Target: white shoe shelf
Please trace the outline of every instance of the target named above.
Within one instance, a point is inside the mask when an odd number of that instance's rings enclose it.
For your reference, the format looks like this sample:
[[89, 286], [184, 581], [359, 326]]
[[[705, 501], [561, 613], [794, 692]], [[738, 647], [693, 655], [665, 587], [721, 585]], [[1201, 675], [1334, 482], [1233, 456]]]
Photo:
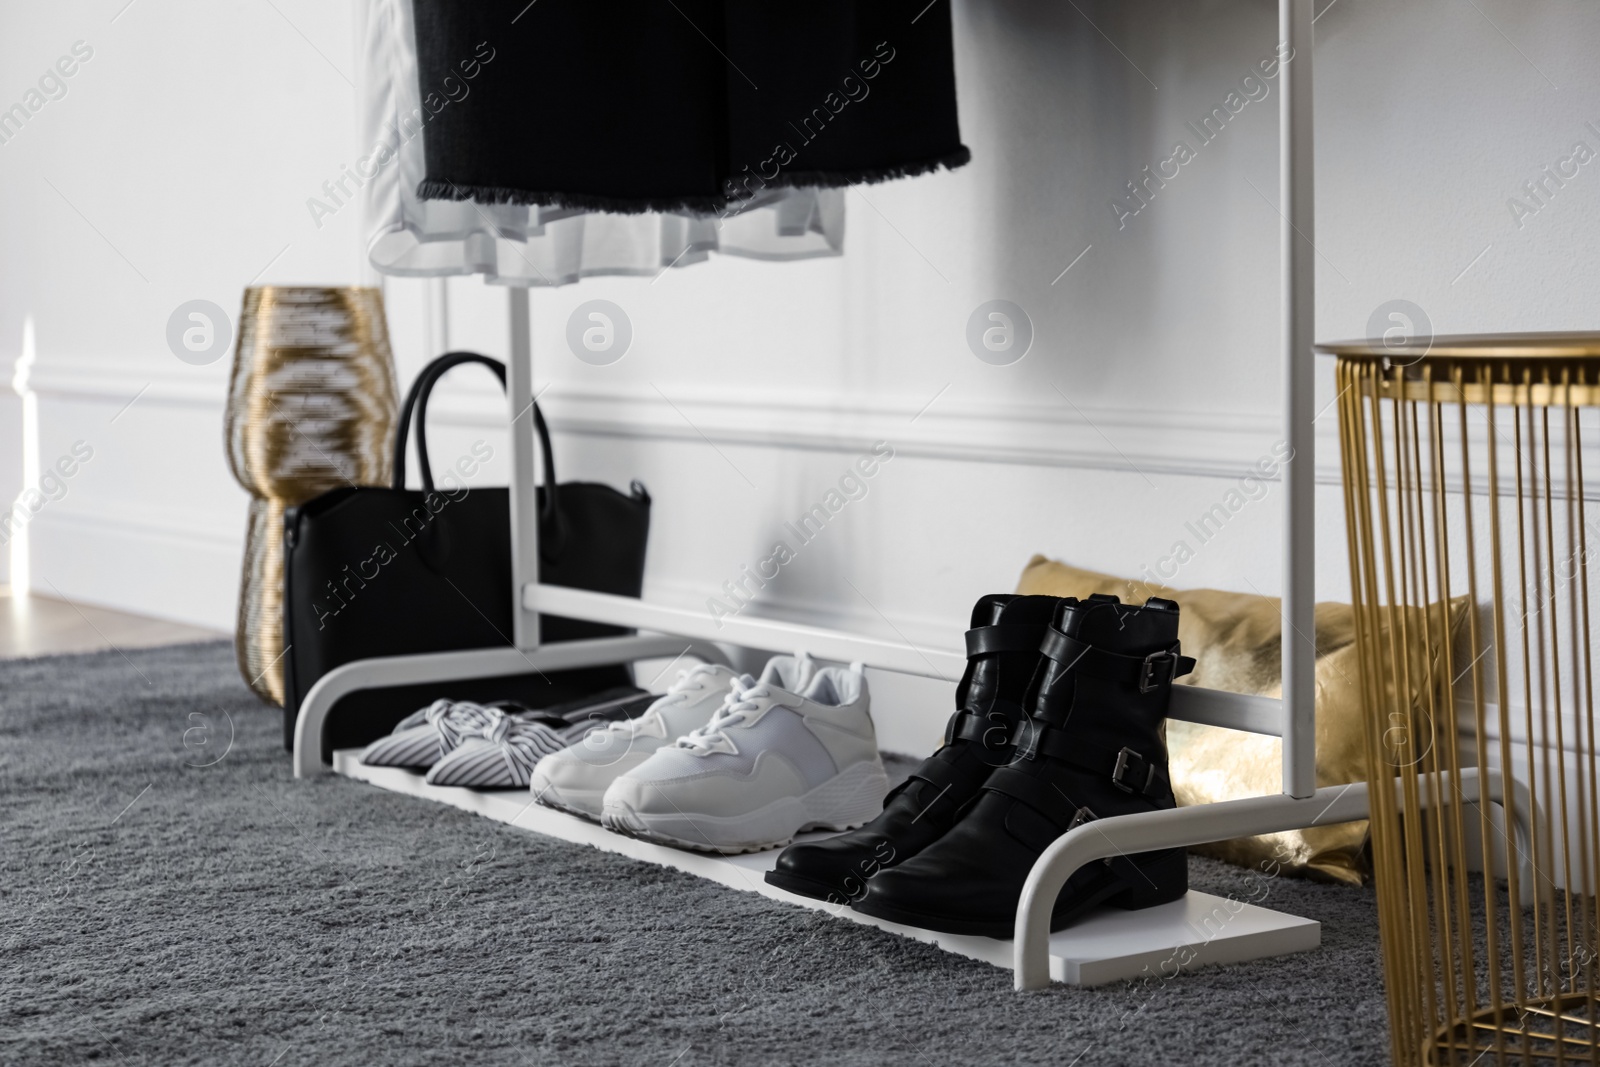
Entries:
[[[1209, 964], [1235, 963], [1316, 949], [1320, 943], [1319, 922], [1192, 890], [1180, 901], [1134, 912], [1102, 909], [1049, 938], [1049, 967], [1052, 980], [1072, 985], [1089, 986], [1130, 979], [1166, 977]], [[387, 790], [442, 803], [534, 833], [680, 870], [726, 886], [938, 946], [946, 951], [1011, 970], [1015, 954], [1012, 941], [938, 933], [888, 922], [833, 904], [793, 894], [767, 884], [762, 876], [775, 865], [780, 849], [734, 856], [692, 852], [612, 833], [599, 825], [536, 803], [526, 790], [479, 791], [426, 784], [421, 773], [401, 768], [366, 766], [359, 761], [360, 748], [334, 752], [333, 771]], [[820, 839], [830, 835], [813, 832], [797, 840]]]

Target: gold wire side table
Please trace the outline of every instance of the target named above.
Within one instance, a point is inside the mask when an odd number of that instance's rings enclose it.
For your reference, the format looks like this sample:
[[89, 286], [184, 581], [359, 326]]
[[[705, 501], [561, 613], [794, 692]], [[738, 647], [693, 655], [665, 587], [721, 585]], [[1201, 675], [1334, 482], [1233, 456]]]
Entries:
[[[1318, 346], [1335, 356], [1349, 554], [1370, 767], [1399, 777], [1396, 789], [1371, 789], [1372, 844], [1394, 1063], [1400, 1064], [1600, 1063], [1600, 778], [1597, 774], [1591, 616], [1600, 528], [1591, 529], [1585, 473], [1600, 437], [1600, 333], [1444, 337], [1395, 347], [1376, 340]], [[1509, 782], [1499, 807], [1462, 804], [1461, 782], [1497, 774]], [[1533, 828], [1525, 841], [1511, 831], [1518, 816]], [[1426, 657], [1443, 655], [1443, 670], [1431, 670]]]

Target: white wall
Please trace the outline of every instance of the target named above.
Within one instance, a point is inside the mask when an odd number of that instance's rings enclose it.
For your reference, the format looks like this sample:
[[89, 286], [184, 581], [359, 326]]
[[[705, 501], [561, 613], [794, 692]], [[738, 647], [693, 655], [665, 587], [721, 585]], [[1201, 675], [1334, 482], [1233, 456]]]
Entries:
[[[763, 610], [953, 646], [975, 596], [1009, 586], [1033, 551], [1128, 574], [1159, 565], [1186, 531], [1278, 438], [1276, 80], [1203, 147], [1191, 131], [1276, 44], [1276, 5], [1266, 1], [956, 0], [962, 129], [975, 161], [962, 171], [852, 191], [846, 257], [792, 265], [716, 260], [649, 280], [603, 279], [533, 295], [536, 360], [566, 477], [646, 481], [657, 499], [649, 575], [651, 595], [699, 605], [769, 547], [874, 439], [892, 442], [897, 456], [766, 591]], [[357, 281], [360, 242], [353, 208], [314, 228], [303, 201], [351, 158], [356, 139], [352, 11], [304, 0], [234, 6], [187, 0], [83, 0], [0, 13], [0, 103], [8, 104], [79, 38], [95, 55], [0, 154], [0, 369], [18, 353], [25, 314], [37, 320], [41, 454], [47, 461], [80, 439], [94, 442], [96, 457], [32, 526], [36, 588], [214, 626], [231, 621], [245, 504], [221, 457], [220, 422], [226, 363], [190, 368], [167, 353], [163, 326], [177, 304], [199, 296], [234, 309], [245, 284]], [[1318, 20], [1318, 337], [1361, 336], [1375, 307], [1397, 297], [1421, 304], [1438, 332], [1594, 327], [1600, 164], [1587, 165], [1519, 227], [1506, 202], [1581, 139], [1600, 151], [1599, 9], [1584, 1], [1337, 0]], [[470, 280], [388, 283], [396, 355], [407, 378], [439, 341], [504, 354], [505, 293]], [[1173, 578], [1174, 583], [1277, 591], [1277, 493], [1246, 507]], [[581, 301], [603, 297], [624, 306], [636, 329], [632, 351], [611, 367], [585, 366], [564, 347], [565, 319]], [[963, 340], [968, 314], [994, 297], [1021, 304], [1037, 330], [1032, 352], [1009, 368], [979, 363]], [[1347, 584], [1331, 409], [1322, 420], [1319, 595], [1342, 597]], [[437, 432], [440, 454], [496, 434], [500, 409], [483, 378], [453, 386]], [[946, 691], [900, 682], [887, 717], [891, 746], [921, 748], [945, 712]], [[1198, 150], [1145, 208], [1120, 222], [1112, 201], [1182, 139]]]

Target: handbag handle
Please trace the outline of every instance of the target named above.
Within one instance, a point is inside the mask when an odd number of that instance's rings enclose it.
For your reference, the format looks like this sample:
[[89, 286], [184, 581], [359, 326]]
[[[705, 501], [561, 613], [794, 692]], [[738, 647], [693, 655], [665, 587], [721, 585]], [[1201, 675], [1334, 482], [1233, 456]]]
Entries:
[[[457, 366], [468, 363], [482, 364], [494, 373], [504, 388], [506, 381], [506, 368], [502, 362], [476, 352], [457, 351], [444, 354], [431, 361], [418, 375], [407, 395], [398, 421], [393, 456], [393, 489], [404, 489], [406, 474], [406, 448], [409, 428], [415, 423], [419, 465], [424, 490], [432, 491], [434, 486], [426, 439], [426, 409], [433, 387], [445, 373]], [[558, 505], [556, 472], [548, 427], [536, 402], [531, 407], [543, 462], [545, 490], [541, 518], [541, 556], [552, 558], [558, 554], [566, 530]]]

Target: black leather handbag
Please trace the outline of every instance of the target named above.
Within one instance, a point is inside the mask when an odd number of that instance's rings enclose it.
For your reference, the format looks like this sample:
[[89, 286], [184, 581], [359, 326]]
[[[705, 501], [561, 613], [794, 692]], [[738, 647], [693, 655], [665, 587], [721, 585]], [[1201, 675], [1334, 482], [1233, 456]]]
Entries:
[[[435, 486], [426, 445], [426, 409], [432, 387], [445, 372], [465, 362], [486, 365], [505, 383], [505, 365], [481, 354], [452, 351], [425, 367], [406, 398], [394, 444], [393, 486], [335, 488], [285, 513], [285, 744], [291, 751], [300, 703], [320, 677], [342, 664], [365, 658], [505, 646], [513, 644], [509, 491], [505, 488], [470, 488], [465, 482], [483, 456], [463, 456], [444, 488]], [[544, 583], [634, 597], [641, 592], [651, 500], [637, 481], [626, 494], [600, 483], [558, 483], [547, 426], [536, 404], [532, 410], [543, 459], [544, 483], [538, 487], [540, 578]], [[365, 744], [388, 732], [408, 713], [441, 697], [471, 700], [514, 700], [539, 709], [633, 682], [627, 665], [617, 665], [553, 672], [529, 671], [503, 677], [361, 690], [340, 699], [324, 730], [323, 752]], [[542, 643], [630, 633], [620, 627], [541, 615]], [[404, 489], [407, 432], [414, 419], [423, 489]]]

